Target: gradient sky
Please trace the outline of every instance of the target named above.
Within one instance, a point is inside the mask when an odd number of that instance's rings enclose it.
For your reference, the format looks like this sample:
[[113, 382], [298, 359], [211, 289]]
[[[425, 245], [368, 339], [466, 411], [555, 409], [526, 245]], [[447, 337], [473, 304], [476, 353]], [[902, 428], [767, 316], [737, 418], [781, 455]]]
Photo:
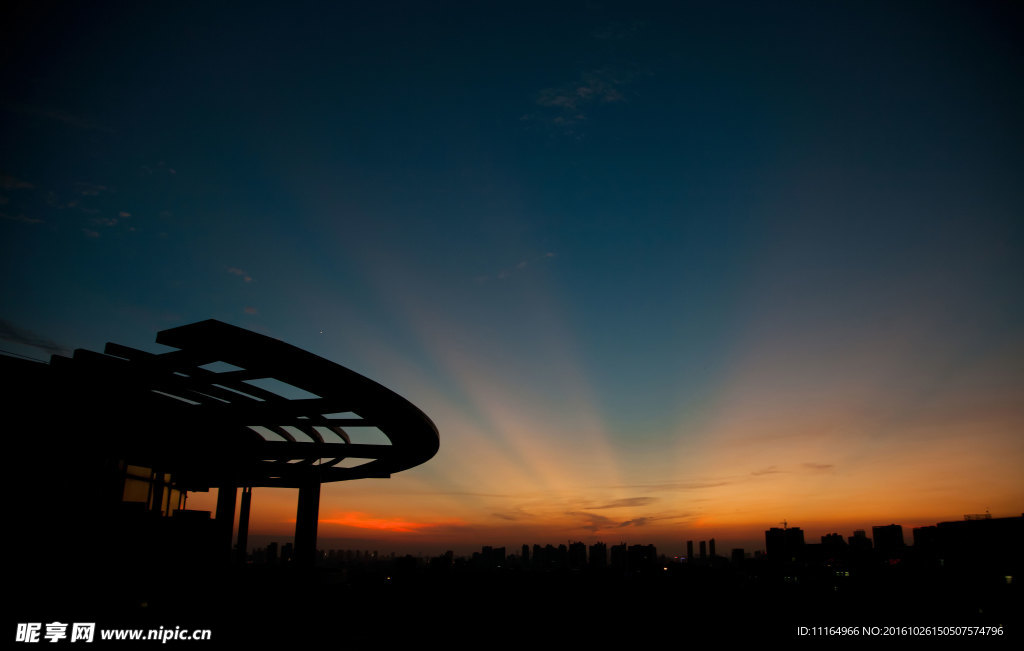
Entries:
[[[815, 536], [894, 522], [912, 526], [989, 510], [999, 517], [1024, 512], [1024, 55], [1021, 4], [1012, 2], [694, 3], [292, 3], [272, 10], [246, 3], [14, 3], [3, 8], [0, 107], [0, 348], [38, 358], [113, 341], [157, 352], [156, 331], [212, 317], [273, 336], [356, 370], [406, 396], [436, 421], [442, 446], [433, 461], [390, 478], [324, 486], [319, 538], [411, 551], [572, 540], [647, 543], [677, 554], [688, 537], [754, 547], [783, 519]], [[287, 537], [293, 528], [295, 491], [255, 490], [253, 533]]]

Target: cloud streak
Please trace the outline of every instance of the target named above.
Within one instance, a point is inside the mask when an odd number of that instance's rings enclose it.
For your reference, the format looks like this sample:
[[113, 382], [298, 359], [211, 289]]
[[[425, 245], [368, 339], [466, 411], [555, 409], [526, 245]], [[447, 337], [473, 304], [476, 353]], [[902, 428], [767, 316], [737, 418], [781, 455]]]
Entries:
[[70, 349], [27, 329], [21, 328], [5, 320], [0, 319], [0, 340], [24, 345], [35, 348], [50, 354], [66, 355], [70, 353]]
[[253, 279], [248, 273], [241, 269], [234, 267], [227, 267], [227, 273], [237, 276], [241, 277], [246, 283], [250, 283]]
[[601, 506], [591, 507], [596, 510], [647, 506], [659, 499], [655, 497], [642, 496], [642, 497], [625, 498], [619, 499]]
[[586, 121], [594, 107], [602, 105], [625, 102], [624, 88], [633, 78], [632, 74], [610, 68], [602, 68], [583, 73], [575, 81], [554, 87], [545, 88], [537, 94], [534, 102], [538, 110], [523, 116], [521, 120], [545, 123], [562, 129], [568, 133], [573, 133], [578, 125]]
[[506, 268], [493, 275], [481, 275], [476, 278], [478, 284], [483, 284], [493, 280], [502, 281], [507, 279], [533, 265], [550, 260], [556, 257], [555, 253], [551, 252], [546, 252], [544, 254], [520, 260], [517, 264], [512, 267]]

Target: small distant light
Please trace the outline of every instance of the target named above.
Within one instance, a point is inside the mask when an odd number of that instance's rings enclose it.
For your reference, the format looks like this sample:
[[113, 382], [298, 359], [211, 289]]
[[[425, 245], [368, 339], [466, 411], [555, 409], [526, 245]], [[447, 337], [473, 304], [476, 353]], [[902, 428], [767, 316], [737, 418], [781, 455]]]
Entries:
[[1011, 575], [1006, 575], [1004, 578], [1007, 584], [1012, 584], [1013, 582], [1013, 576]]

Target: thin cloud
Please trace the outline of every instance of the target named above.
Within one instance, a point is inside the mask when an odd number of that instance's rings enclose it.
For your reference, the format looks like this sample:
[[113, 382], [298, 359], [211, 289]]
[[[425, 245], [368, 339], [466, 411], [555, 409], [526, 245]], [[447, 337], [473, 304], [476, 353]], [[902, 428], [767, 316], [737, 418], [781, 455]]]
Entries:
[[634, 518], [620, 521], [598, 514], [587, 511], [573, 511], [565, 514], [571, 517], [581, 518], [583, 521], [581, 528], [594, 533], [630, 527], [641, 527], [646, 525], [651, 522], [658, 520], [672, 520], [688, 517], [686, 516], [644, 517]]
[[0, 175], [0, 188], [5, 190], [26, 189], [30, 189], [34, 188], [34, 185], [26, 181], [7, 175]]
[[0, 340], [16, 343], [32, 347], [50, 354], [68, 355], [70, 349], [27, 329], [21, 328], [5, 320], [0, 319]]
[[802, 463], [802, 467], [810, 470], [819, 471], [831, 470], [835, 467], [834, 464], [827, 464], [808, 462]]
[[102, 185], [84, 182], [77, 182], [75, 185], [77, 191], [84, 196], [96, 196], [109, 191], [108, 187]]
[[0, 213], [0, 219], [15, 221], [31, 224], [43, 223], [43, 220], [38, 218], [33, 218], [27, 217], [22, 214], [15, 215], [11, 215], [4, 213]]
[[630, 527], [637, 527], [644, 526], [652, 518], [642, 517], [641, 518], [637, 518], [623, 522], [618, 525], [619, 528]]
[[754, 476], [758, 476], [772, 474], [784, 473], [785, 471], [779, 469], [775, 466], [770, 466], [759, 470], [753, 471], [750, 474]]
[[253, 281], [252, 277], [248, 273], [241, 269], [233, 267], [228, 267], [227, 271], [229, 274], [238, 276], [243, 278], [244, 282], [249, 283]]
[[113, 130], [82, 117], [54, 108], [8, 102], [1, 104], [5, 110], [34, 117], [38, 117], [62, 123], [75, 128], [85, 130], [90, 130], [113, 133]]
[[601, 506], [591, 507], [598, 510], [618, 508], [640, 507], [649, 505], [659, 499], [655, 497], [643, 496], [644, 497], [623, 498]]
[[746, 480], [746, 478], [741, 479], [727, 478], [725, 479], [720, 479], [700, 481], [688, 481], [666, 482], [650, 484], [637, 484], [620, 486], [617, 488], [623, 488], [642, 489], [648, 491], [688, 491], [732, 485]]
[[533, 265], [552, 259], [557, 256], [552, 252], [547, 252], [543, 254], [529, 258], [522, 259], [513, 266], [509, 268], [503, 269], [497, 273], [492, 275], [481, 275], [476, 278], [477, 284], [484, 284], [493, 280], [505, 280]]
[[596, 106], [621, 102], [625, 102], [624, 87], [632, 80], [633, 75], [621, 71], [605, 68], [583, 73], [577, 80], [560, 86], [543, 89], [536, 96], [535, 103], [539, 110], [521, 117], [526, 121], [536, 121], [549, 124], [562, 129], [568, 133], [573, 133], [576, 127], [588, 119], [590, 111]]
[[248, 306], [244, 308], [244, 310], [245, 314], [252, 315], [257, 315], [258, 313], [258, 309], [254, 307]]
[[576, 511], [565, 514], [571, 517], [578, 517], [584, 519], [581, 528], [595, 533], [606, 529], [617, 528], [617, 524], [611, 519], [605, 516], [587, 512]]

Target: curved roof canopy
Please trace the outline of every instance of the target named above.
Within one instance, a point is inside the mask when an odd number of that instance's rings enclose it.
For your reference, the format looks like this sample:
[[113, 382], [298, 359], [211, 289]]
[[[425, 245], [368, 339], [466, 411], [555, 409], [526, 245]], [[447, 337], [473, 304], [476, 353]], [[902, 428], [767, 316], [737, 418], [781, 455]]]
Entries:
[[[179, 485], [190, 490], [228, 484], [238, 485], [298, 487], [315, 478], [322, 482], [387, 476], [430, 460], [440, 447], [437, 427], [420, 409], [389, 389], [346, 368], [281, 341], [214, 320], [209, 320], [159, 332], [156, 342], [178, 349], [168, 353], [154, 354], [110, 343], [102, 354], [78, 349], [72, 359], [53, 357], [52, 366], [65, 395], [74, 394], [75, 422], [89, 424], [90, 436], [90, 450], [173, 474]], [[360, 440], [359, 432], [371, 434], [370, 440]]]

